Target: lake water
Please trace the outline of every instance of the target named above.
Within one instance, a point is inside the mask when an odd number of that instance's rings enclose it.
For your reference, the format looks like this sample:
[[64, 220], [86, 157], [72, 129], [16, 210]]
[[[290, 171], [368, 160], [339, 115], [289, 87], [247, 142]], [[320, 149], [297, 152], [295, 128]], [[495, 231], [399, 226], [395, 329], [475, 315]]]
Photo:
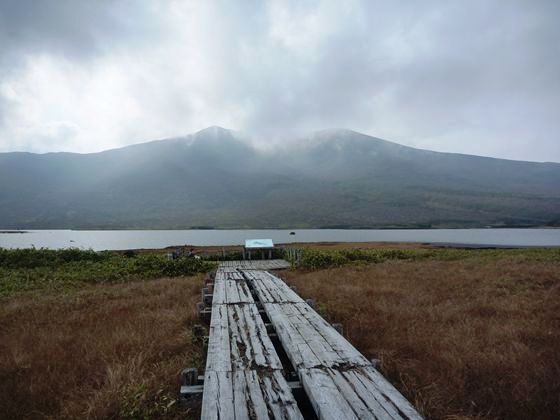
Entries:
[[294, 230], [295, 235], [290, 235], [291, 230], [113, 230], [94, 231], [68, 230], [31, 230], [26, 233], [0, 233], [0, 248], [26, 248], [30, 247], [55, 249], [73, 247], [97, 250], [115, 250], [149, 248], [162, 248], [175, 245], [192, 245], [197, 246], [220, 245], [242, 245], [246, 239], [270, 238], [276, 243], [311, 242], [365, 242], [372, 241], [433, 243], [507, 247], [512, 246], [548, 246], [560, 247], [560, 229], [449, 229], [427, 230], [361, 230], [310, 229], [306, 230]]

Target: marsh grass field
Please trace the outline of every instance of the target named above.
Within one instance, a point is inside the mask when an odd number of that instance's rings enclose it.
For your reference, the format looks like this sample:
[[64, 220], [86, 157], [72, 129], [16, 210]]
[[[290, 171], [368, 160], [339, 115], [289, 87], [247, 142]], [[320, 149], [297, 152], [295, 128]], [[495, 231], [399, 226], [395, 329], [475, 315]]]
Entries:
[[[318, 311], [331, 322], [342, 322], [345, 336], [368, 357], [381, 359], [381, 370], [428, 419], [551, 419], [560, 418], [560, 249], [494, 250], [439, 249], [403, 244], [353, 244], [306, 245], [298, 268], [278, 273], [304, 297], [316, 299]], [[124, 253], [80, 251], [0, 250], [0, 418], [196, 418], [196, 409], [181, 408], [177, 401], [181, 369], [205, 366], [204, 344], [191, 336], [191, 327], [198, 322], [195, 309], [203, 282], [203, 273], [216, 266], [210, 261], [189, 259], [167, 260], [158, 252]]]
[[[330, 321], [343, 324], [345, 336], [367, 357], [380, 359], [382, 371], [426, 417], [436, 419], [560, 419], [560, 253], [556, 250], [442, 250], [414, 251], [415, 258], [386, 260], [380, 263], [346, 262], [348, 251], [338, 250], [333, 252], [310, 252], [308, 264], [312, 267], [325, 265], [333, 267], [287, 271], [281, 274], [302, 296], [316, 299], [319, 312]], [[430, 254], [429, 258], [418, 258], [426, 252]]]
[[177, 406], [177, 397], [181, 370], [187, 366], [204, 366], [203, 346], [192, 342], [191, 329], [197, 318], [195, 307], [203, 282], [201, 273], [211, 269], [215, 265], [194, 259], [168, 260], [158, 254], [129, 254], [72, 250], [57, 251], [41, 250], [0, 250], [0, 419], [37, 418], [185, 418], [190, 412]]

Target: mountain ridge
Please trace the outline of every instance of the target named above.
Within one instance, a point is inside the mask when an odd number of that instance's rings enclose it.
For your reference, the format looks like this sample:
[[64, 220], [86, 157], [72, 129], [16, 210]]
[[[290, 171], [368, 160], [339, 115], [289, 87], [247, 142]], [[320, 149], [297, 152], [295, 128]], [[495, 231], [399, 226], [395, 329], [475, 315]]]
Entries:
[[[213, 125], [188, 134], [177, 136], [151, 140], [121, 146], [93, 152], [52, 151], [39, 153], [38, 152], [20, 151], [0, 152], [0, 155], [16, 154], [45, 155], [63, 154], [80, 155], [92, 155], [125, 149], [132, 147], [171, 142], [185, 142], [196, 138], [196, 136], [211, 133], [215, 134], [217, 132], [226, 133], [236, 139], [245, 142], [249, 142], [251, 136], [246, 136], [235, 130]], [[307, 135], [298, 137], [299, 140], [309, 140], [315, 137], [323, 135], [357, 135], [368, 139], [368, 141], [373, 141], [398, 146], [403, 148], [438, 154], [442, 154], [471, 157], [504, 161], [529, 163], [546, 164], [556, 165], [560, 166], [560, 162], [548, 161], [531, 161], [490, 156], [479, 155], [457, 152], [439, 151], [411, 146], [369, 135], [355, 130], [344, 128], [327, 128], [325, 129], [317, 130]]]
[[210, 127], [191, 134], [87, 154], [65, 152], [42, 154], [15, 152], [0, 154], [0, 228], [188, 228], [194, 226], [212, 226], [217, 228], [280, 227], [456, 227], [554, 225], [560, 221], [560, 164], [518, 161], [418, 149], [344, 129], [332, 129], [316, 132], [317, 142], [302, 140], [268, 151], [259, 150], [239, 133], [220, 127]]

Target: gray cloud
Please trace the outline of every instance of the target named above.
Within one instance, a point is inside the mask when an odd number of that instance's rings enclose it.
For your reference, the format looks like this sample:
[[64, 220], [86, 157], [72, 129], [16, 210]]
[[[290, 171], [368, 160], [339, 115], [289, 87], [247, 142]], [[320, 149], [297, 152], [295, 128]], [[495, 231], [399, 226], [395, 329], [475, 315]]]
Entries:
[[0, 0], [0, 145], [0, 150], [64, 150], [91, 151], [150, 139], [182, 134], [216, 124], [252, 133], [262, 142], [291, 137], [327, 127], [346, 127], [405, 144], [437, 150], [471, 153], [518, 159], [560, 161], [559, 129], [560, 89], [560, 28], [556, 23], [560, 8], [557, 1], [429, 1], [425, 2], [329, 1], [161, 2], [12, 1]]
[[0, 43], [2, 47], [1, 54], [5, 67], [8, 60], [21, 60], [25, 55], [45, 53], [69, 55], [81, 58], [99, 49], [103, 36], [107, 37], [111, 34], [118, 34], [117, 18], [112, 12], [108, 1], [92, 2], [65, 0], [55, 1], [9, 0], [2, 0], [0, 12]]

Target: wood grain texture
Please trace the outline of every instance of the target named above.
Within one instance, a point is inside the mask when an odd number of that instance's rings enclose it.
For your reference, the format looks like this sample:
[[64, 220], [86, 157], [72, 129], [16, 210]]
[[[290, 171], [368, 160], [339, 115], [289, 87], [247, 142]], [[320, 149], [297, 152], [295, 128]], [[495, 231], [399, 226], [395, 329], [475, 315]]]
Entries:
[[297, 372], [305, 391], [319, 418], [324, 419], [354, 418], [367, 419], [421, 419], [420, 415], [408, 401], [376, 370], [372, 364], [339, 333], [306, 303], [293, 297], [294, 292], [280, 279], [269, 273], [257, 271], [244, 272], [245, 276], [254, 288], [260, 301], [274, 328], [285, 351]]
[[243, 274], [251, 283], [261, 303], [304, 303], [305, 301], [298, 295], [283, 281], [277, 277], [265, 271], [259, 270], [242, 270]]
[[[219, 268], [215, 278], [202, 411], [202, 419], [228, 418], [235, 419], [302, 419], [301, 414], [289, 386], [284, 377], [281, 362], [267, 332], [256, 302], [261, 304], [275, 330], [282, 346], [297, 373], [304, 390], [319, 419], [422, 419], [414, 407], [341, 335], [279, 278], [265, 271], [230, 265]], [[257, 299], [253, 299], [250, 288], [254, 290]]]
[[274, 347], [266, 332], [266, 328], [244, 278], [239, 272], [219, 269], [215, 276], [213, 301], [209, 335], [201, 419], [303, 419], [289, 385], [283, 376], [282, 365]]
[[295, 368], [310, 368], [318, 366], [326, 367], [345, 366], [364, 366], [372, 364], [354, 348], [350, 343], [322, 318], [306, 303], [263, 303], [263, 307], [276, 331], [283, 347]]
[[232, 268], [236, 269], [253, 270], [272, 270], [287, 269], [291, 267], [290, 263], [284, 260], [280, 259], [273, 259], [271, 260], [246, 260], [226, 261], [220, 262], [219, 267], [227, 270]]
[[341, 418], [350, 419], [409, 419], [418, 420], [422, 418], [408, 401], [380, 374], [371, 366], [365, 366], [348, 369], [324, 368], [302, 369], [298, 371], [299, 377], [319, 419], [337, 419]]
[[250, 291], [247, 283], [244, 281], [225, 279], [227, 280], [223, 280], [215, 281], [214, 286], [212, 303], [214, 305], [242, 303], [254, 303], [254, 300]]

